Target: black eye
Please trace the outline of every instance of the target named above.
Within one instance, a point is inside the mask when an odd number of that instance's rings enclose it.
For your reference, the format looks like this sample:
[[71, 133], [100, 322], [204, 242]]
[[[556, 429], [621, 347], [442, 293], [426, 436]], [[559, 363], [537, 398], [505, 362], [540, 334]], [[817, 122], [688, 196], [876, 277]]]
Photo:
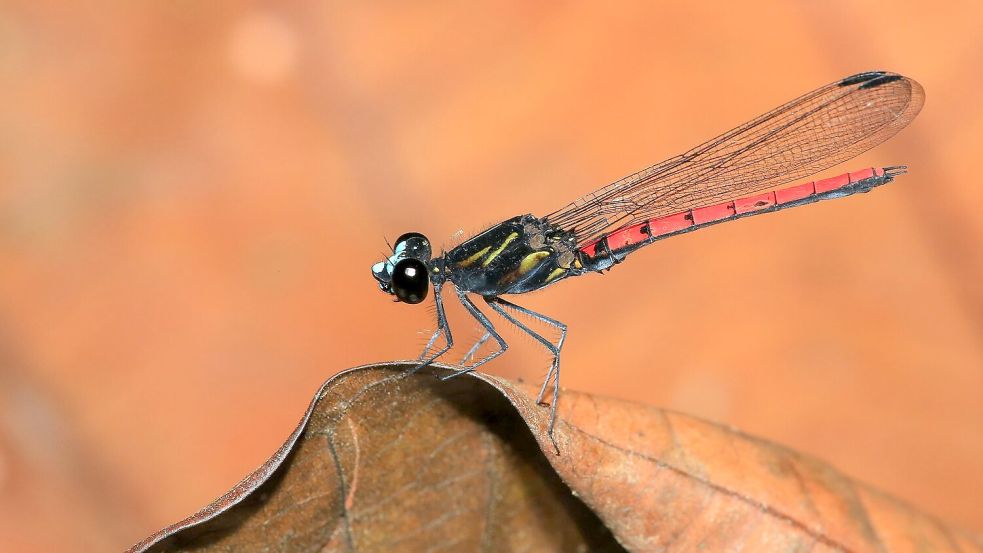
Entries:
[[393, 243], [397, 245], [406, 241], [411, 238], [421, 238], [425, 241], [427, 240], [425, 236], [420, 233], [416, 232], [408, 232], [400, 236], [400, 237]]
[[411, 304], [421, 303], [426, 297], [429, 290], [429, 278], [427, 266], [420, 260], [413, 258], [405, 258], [396, 263], [392, 276], [392, 288], [396, 296], [400, 301]]
[[394, 251], [402, 255], [400, 257], [413, 257], [422, 260], [429, 260], [431, 256], [431, 247], [429, 241], [424, 235], [414, 232], [410, 232], [400, 236], [395, 243]]

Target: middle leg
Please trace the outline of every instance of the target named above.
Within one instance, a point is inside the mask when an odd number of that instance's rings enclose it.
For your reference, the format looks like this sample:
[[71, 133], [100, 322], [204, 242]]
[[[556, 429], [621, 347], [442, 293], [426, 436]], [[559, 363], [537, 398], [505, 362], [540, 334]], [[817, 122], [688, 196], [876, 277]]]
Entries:
[[462, 358], [460, 364], [463, 365], [470, 361], [474, 356], [477, 351], [490, 339], [491, 335], [487, 330], [483, 334]]
[[472, 356], [476, 349], [486, 341], [489, 336], [495, 339], [500, 346], [498, 350], [469, 365], [465, 365], [462, 369], [440, 378], [446, 380], [472, 371], [505, 352], [508, 348], [508, 344], [500, 334], [495, 330], [494, 326], [484, 313], [482, 313], [467, 295], [467, 294], [459, 289], [455, 288], [458, 297], [462, 304], [468, 311], [485, 329], [485, 334], [472, 350], [468, 352], [466, 358]]

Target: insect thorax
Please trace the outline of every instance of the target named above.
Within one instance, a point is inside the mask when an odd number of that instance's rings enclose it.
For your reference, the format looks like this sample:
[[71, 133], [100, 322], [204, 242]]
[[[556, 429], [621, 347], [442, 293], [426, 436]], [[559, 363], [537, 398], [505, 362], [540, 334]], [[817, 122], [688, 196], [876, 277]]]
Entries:
[[490, 228], [464, 242], [447, 253], [445, 257], [447, 276], [460, 289], [488, 296], [522, 293], [542, 288], [566, 277], [576, 275], [582, 267], [577, 255], [575, 238], [573, 234], [532, 215], [523, 215], [512, 218]]

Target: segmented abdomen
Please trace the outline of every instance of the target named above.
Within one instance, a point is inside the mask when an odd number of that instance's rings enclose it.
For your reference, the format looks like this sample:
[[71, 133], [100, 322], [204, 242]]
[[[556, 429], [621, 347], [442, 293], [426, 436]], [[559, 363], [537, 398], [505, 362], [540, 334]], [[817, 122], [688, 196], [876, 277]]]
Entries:
[[709, 206], [684, 211], [676, 214], [648, 220], [613, 232], [579, 249], [580, 258], [586, 270], [597, 271], [607, 269], [637, 249], [657, 240], [699, 229], [710, 225], [828, 199], [843, 197], [859, 192], [864, 192], [891, 181], [895, 176], [904, 172], [904, 167], [890, 167], [881, 169], [870, 168], [833, 177], [745, 197]]

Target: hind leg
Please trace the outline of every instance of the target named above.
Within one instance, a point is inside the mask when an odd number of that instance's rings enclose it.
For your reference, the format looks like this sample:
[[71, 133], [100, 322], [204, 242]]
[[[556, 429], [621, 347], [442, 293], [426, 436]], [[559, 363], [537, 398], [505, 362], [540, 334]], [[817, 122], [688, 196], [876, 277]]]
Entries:
[[[567, 334], [567, 326], [563, 323], [498, 297], [485, 298], [486, 303], [494, 310], [540, 343], [553, 354], [553, 361], [537, 397], [537, 402], [543, 405], [543, 399], [550, 381], [553, 380], [553, 390], [548, 430], [549, 437], [558, 453], [560, 453], [553, 436], [559, 395], [560, 361], [560, 353]], [[529, 316], [560, 331], [560, 339], [554, 344], [530, 328], [506, 311], [505, 306]]]

